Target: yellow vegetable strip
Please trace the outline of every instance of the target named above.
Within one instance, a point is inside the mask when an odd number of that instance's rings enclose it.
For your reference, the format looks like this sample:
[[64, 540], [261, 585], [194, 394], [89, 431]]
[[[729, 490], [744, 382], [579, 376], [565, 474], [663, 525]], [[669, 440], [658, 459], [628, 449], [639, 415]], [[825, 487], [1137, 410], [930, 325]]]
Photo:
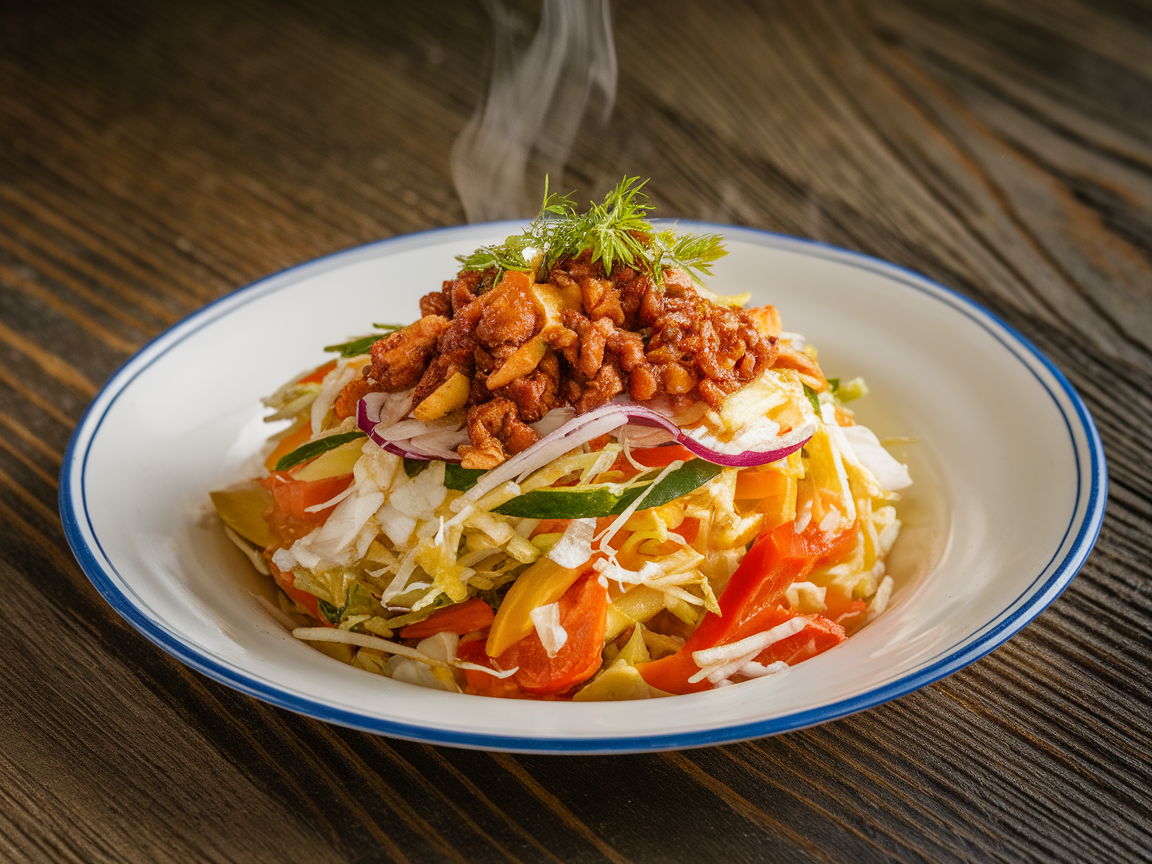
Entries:
[[501, 603], [491, 627], [485, 649], [489, 656], [498, 656], [533, 630], [534, 626], [530, 616], [532, 610], [558, 601], [579, 576], [583, 568], [567, 569], [547, 558], [540, 558], [517, 578]]

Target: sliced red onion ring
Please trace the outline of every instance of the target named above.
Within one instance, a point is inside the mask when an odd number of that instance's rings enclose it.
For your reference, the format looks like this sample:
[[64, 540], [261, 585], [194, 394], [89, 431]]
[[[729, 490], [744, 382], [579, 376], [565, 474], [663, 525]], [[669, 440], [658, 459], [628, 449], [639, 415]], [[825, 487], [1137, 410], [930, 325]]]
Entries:
[[429, 460], [432, 456], [413, 452], [399, 446], [377, 434], [375, 430], [379, 416], [379, 401], [373, 407], [366, 396], [357, 403], [357, 426], [362, 431], [375, 443], [386, 451], [407, 459]]
[[[800, 449], [815, 433], [817, 426], [816, 418], [809, 418], [799, 427], [773, 439], [770, 448], [729, 453], [708, 445], [680, 428], [669, 418], [649, 408], [633, 403], [611, 402], [573, 418], [539, 440], [536, 444], [505, 462], [485, 475], [485, 482], [474, 487], [472, 491], [485, 487], [475, 497], [507, 480], [546, 464], [576, 446], [629, 423], [661, 428], [671, 433], [678, 442], [695, 455], [710, 462], [728, 467], [751, 467], [775, 462]], [[406, 458], [427, 459], [435, 457], [398, 446], [375, 433], [376, 423], [371, 408], [362, 400], [358, 405], [357, 420], [359, 428], [384, 449]]]
[[662, 428], [671, 433], [679, 443], [697, 456], [710, 462], [728, 467], [752, 467], [772, 463], [784, 458], [804, 446], [818, 428], [816, 418], [810, 418], [797, 428], [775, 438], [768, 450], [747, 450], [730, 453], [715, 448], [694, 437], [678, 426], [669, 418], [649, 408], [634, 404], [610, 403], [580, 417], [587, 417], [599, 411], [614, 408], [628, 418], [627, 422]]

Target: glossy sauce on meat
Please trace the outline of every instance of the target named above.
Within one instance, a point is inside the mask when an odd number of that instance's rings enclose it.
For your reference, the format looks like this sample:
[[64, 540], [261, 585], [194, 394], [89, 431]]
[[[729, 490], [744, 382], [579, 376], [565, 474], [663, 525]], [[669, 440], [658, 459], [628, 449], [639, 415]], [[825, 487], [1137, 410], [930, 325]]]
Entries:
[[547, 275], [547, 284], [566, 297], [580, 297], [579, 308], [565, 308], [557, 320], [549, 320], [533, 297], [529, 278], [506, 279], [495, 285], [495, 271], [465, 271], [419, 301], [423, 316], [418, 322], [375, 343], [362, 378], [350, 383], [337, 401], [337, 413], [348, 416], [365, 393], [415, 388], [414, 407], [459, 372], [472, 380], [464, 407], [470, 442], [459, 450], [465, 468], [490, 468], [537, 442], [531, 426], [555, 406], [572, 405], [579, 414], [593, 409], [626, 392], [639, 403], [664, 395], [679, 410], [699, 401], [718, 411], [725, 397], [776, 364], [823, 381], [819, 368], [809, 356], [778, 343], [779, 317], [771, 306], [748, 310], [719, 305], [700, 295], [684, 273], [668, 270], [661, 286], [646, 274], [618, 264], [609, 275], [586, 255], [557, 263]]

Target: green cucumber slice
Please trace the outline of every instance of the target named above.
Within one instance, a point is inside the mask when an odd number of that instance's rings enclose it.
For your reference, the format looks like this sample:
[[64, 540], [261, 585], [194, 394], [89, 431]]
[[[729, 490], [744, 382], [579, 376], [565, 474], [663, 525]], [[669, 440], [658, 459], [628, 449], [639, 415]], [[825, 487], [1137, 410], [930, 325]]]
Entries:
[[[644, 485], [624, 488], [617, 484], [594, 486], [538, 489], [529, 492], [495, 508], [493, 512], [508, 516], [547, 519], [591, 518], [621, 514], [653, 484], [649, 483]], [[719, 474], [724, 468], [701, 459], [694, 459], [664, 477], [644, 499], [641, 510], [660, 506], [690, 493]]]
[[275, 471], [284, 471], [358, 438], [367, 437], [363, 431], [354, 431], [330, 436], [309, 442], [281, 457], [277, 462], [274, 468]]

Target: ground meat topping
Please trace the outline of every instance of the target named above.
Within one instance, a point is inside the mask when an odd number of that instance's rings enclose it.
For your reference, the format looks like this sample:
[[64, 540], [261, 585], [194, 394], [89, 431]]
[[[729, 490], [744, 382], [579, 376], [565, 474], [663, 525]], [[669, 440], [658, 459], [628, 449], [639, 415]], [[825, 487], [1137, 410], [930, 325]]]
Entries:
[[[824, 384], [818, 364], [806, 354], [779, 344], [780, 320], [775, 308], [745, 309], [721, 306], [700, 295], [686, 275], [668, 271], [661, 287], [647, 274], [619, 264], [609, 276], [586, 255], [557, 263], [547, 274], [552, 299], [546, 303], [525, 274], [513, 274], [497, 283], [495, 270], [465, 271], [419, 301], [424, 317], [413, 326], [383, 339], [372, 347], [372, 366], [337, 399], [338, 413], [372, 390], [398, 391], [415, 385], [414, 407], [458, 373], [469, 377], [471, 383], [464, 409], [470, 442], [459, 450], [466, 467], [491, 467], [536, 442], [536, 435], [527, 424], [538, 422], [549, 410], [570, 403], [579, 414], [594, 409], [626, 391], [638, 403], [665, 395], [678, 410], [700, 401], [719, 411], [725, 398], [772, 366], [796, 370], [807, 381]], [[568, 298], [558, 314], [555, 296]]]
[[509, 456], [524, 451], [538, 440], [536, 433], [519, 418], [516, 405], [507, 398], [499, 397], [488, 402], [470, 408], [467, 417], [467, 427], [472, 445], [462, 445], [459, 449], [462, 467], [488, 469], [500, 464]]
[[526, 423], [535, 423], [551, 410], [562, 405], [563, 401], [560, 395], [560, 363], [555, 353], [547, 352], [533, 373], [518, 378], [496, 391], [497, 396], [507, 398], [515, 404], [520, 419]]

